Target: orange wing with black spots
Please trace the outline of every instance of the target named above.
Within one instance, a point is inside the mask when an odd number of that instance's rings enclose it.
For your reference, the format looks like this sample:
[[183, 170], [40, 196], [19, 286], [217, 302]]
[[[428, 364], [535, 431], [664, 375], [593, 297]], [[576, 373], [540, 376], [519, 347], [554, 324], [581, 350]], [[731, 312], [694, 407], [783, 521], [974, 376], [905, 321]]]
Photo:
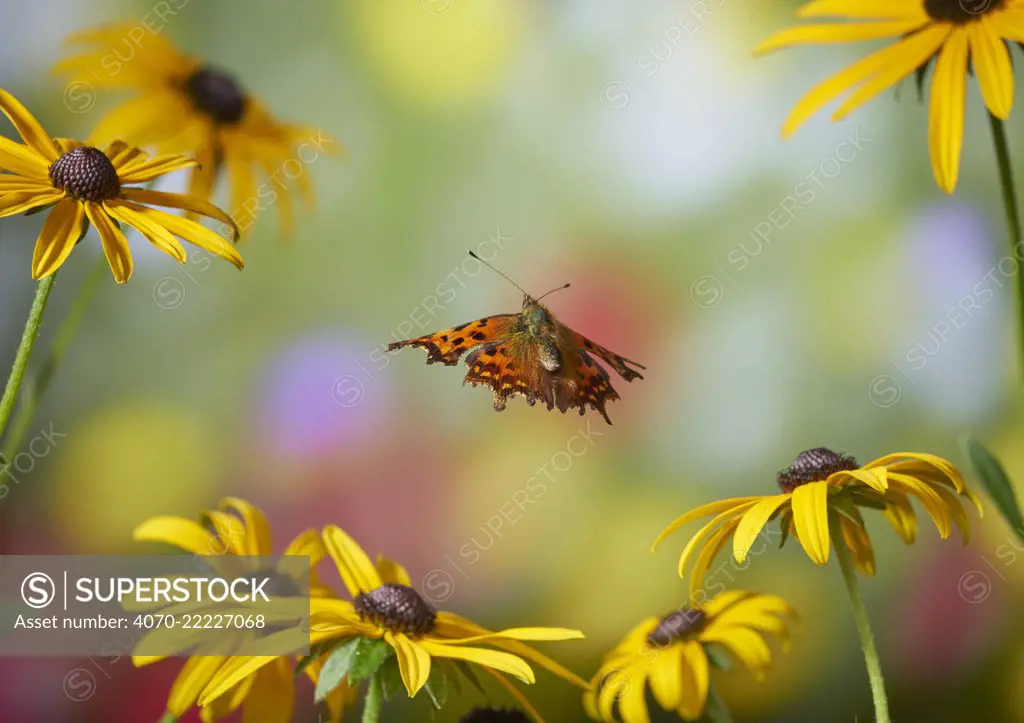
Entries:
[[489, 343], [474, 349], [466, 359], [469, 370], [463, 382], [474, 386], [485, 385], [491, 388], [495, 411], [503, 411], [509, 398], [521, 394], [531, 406], [540, 401], [550, 410], [557, 408], [564, 413], [576, 407], [582, 417], [588, 407], [599, 412], [608, 424], [612, 424], [606, 410], [606, 401], [620, 399], [611, 385], [609, 374], [582, 349], [570, 350], [558, 371], [550, 372], [539, 363], [540, 353], [537, 344], [519, 344], [513, 339]]
[[635, 378], [644, 379], [640, 373], [629, 366], [631, 365], [640, 369], [647, 369], [643, 365], [621, 356], [601, 346], [563, 325], [573, 342], [586, 351], [596, 355], [605, 362], [629, 383]]
[[506, 338], [518, 318], [518, 314], [502, 314], [488, 317], [417, 338], [388, 344], [387, 351], [393, 351], [405, 347], [421, 347], [426, 349], [428, 353], [427, 364], [441, 363], [448, 366], [455, 366], [463, 354], [477, 346]]

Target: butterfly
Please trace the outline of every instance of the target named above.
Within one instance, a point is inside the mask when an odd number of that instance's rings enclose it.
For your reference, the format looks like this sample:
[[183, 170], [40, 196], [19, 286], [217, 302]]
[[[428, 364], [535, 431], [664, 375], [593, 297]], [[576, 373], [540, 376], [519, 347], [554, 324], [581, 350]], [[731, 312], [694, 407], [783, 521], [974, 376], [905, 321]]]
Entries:
[[[633, 368], [646, 369], [643, 365], [621, 356], [595, 343], [559, 322], [540, 300], [549, 294], [568, 287], [568, 283], [535, 299], [501, 272], [490, 266], [524, 293], [522, 312], [494, 315], [420, 337], [388, 344], [387, 351], [394, 351], [406, 347], [420, 347], [427, 350], [427, 364], [441, 363], [452, 367], [468, 352], [465, 362], [468, 369], [464, 382], [474, 386], [485, 385], [492, 389], [494, 410], [503, 411], [509, 398], [521, 394], [531, 407], [539, 400], [550, 410], [556, 407], [562, 412], [577, 408], [582, 417], [588, 406], [601, 414], [607, 423], [612, 424], [606, 410], [606, 402], [621, 398], [612, 387], [609, 374], [593, 357], [597, 356], [628, 382], [643, 376]], [[469, 255], [487, 264], [471, 251]]]

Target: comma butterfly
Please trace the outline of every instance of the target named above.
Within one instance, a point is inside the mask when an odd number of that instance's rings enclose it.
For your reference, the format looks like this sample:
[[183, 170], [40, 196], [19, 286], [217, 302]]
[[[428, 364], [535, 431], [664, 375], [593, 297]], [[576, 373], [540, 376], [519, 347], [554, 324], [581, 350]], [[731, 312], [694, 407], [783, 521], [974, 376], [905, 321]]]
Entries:
[[[550, 410], [557, 406], [562, 413], [576, 407], [583, 416], [588, 405], [597, 411], [611, 424], [605, 408], [606, 401], [619, 399], [619, 395], [611, 386], [609, 373], [590, 355], [598, 356], [627, 381], [644, 377], [630, 366], [645, 369], [642, 365], [618, 355], [584, 337], [558, 321], [540, 301], [544, 296], [570, 286], [566, 285], [536, 299], [491, 265], [486, 264], [524, 292], [523, 307], [521, 313], [494, 315], [421, 337], [388, 344], [388, 352], [405, 347], [422, 347], [428, 351], [427, 364], [440, 363], [453, 367], [467, 351], [466, 364], [469, 369], [464, 380], [474, 386], [483, 384], [492, 388], [495, 411], [504, 411], [508, 398], [521, 394], [532, 407], [540, 399]], [[483, 260], [470, 251], [470, 255], [485, 264]]]

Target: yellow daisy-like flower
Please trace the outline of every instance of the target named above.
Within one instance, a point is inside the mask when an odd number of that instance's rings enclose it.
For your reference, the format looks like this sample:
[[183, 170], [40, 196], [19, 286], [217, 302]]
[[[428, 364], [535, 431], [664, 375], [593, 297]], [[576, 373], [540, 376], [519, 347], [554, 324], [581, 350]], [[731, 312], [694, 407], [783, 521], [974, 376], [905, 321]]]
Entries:
[[74, 140], [51, 138], [27, 109], [10, 94], [0, 88], [0, 109], [11, 121], [25, 143], [20, 144], [0, 136], [0, 218], [53, 206], [37, 239], [31, 275], [38, 280], [59, 270], [91, 223], [98, 231], [107, 260], [118, 283], [126, 283], [132, 274], [133, 264], [130, 249], [119, 222], [136, 229], [156, 247], [183, 264], [187, 257], [176, 236], [220, 256], [241, 269], [244, 263], [235, 248], [218, 234], [195, 222], [151, 207], [156, 206], [182, 209], [227, 223], [237, 236], [237, 229], [229, 216], [208, 202], [193, 196], [126, 187], [130, 184], [151, 181], [170, 172], [194, 166], [196, 161], [181, 156], [161, 155], [153, 157], [118, 140], [102, 151]]
[[67, 42], [82, 51], [58, 63], [53, 70], [91, 88], [98, 81], [107, 89], [132, 91], [135, 95], [103, 116], [93, 135], [98, 138], [119, 138], [141, 145], [156, 144], [161, 150], [194, 154], [199, 164], [190, 177], [188, 194], [210, 200], [218, 173], [224, 168], [231, 187], [231, 215], [245, 232], [269, 206], [278, 206], [283, 233], [289, 233], [294, 221], [293, 194], [296, 187], [308, 209], [313, 203], [313, 189], [307, 166], [322, 154], [337, 152], [338, 144], [314, 127], [277, 122], [258, 99], [245, 91], [229, 73], [180, 52], [164, 35], [147, 35], [143, 41], [130, 44], [131, 59], [123, 62], [112, 49], [124, 47], [137, 28], [126, 25], [115, 25], [76, 33]]
[[932, 60], [937, 58], [930, 89], [929, 142], [934, 174], [939, 186], [948, 194], [954, 191], [958, 180], [964, 128], [966, 77], [973, 69], [989, 112], [998, 119], [1008, 119], [1013, 104], [1014, 80], [1008, 44], [1024, 42], [1024, 0], [814, 0], [798, 10], [798, 18], [838, 18], [845, 21], [794, 27], [772, 36], [756, 49], [760, 53], [794, 45], [816, 43], [837, 43], [892, 38], [900, 40], [872, 54], [815, 87], [795, 107], [783, 126], [784, 137], [790, 135], [818, 110], [848, 91], [853, 91], [833, 115], [833, 121], [841, 118], [916, 71], [923, 76]]
[[651, 616], [639, 624], [606, 656], [592, 681], [592, 690], [584, 694], [584, 707], [593, 720], [611, 723], [620, 719], [626, 723], [649, 723], [646, 691], [649, 686], [655, 701], [665, 710], [675, 712], [685, 720], [700, 720], [706, 708], [710, 682], [709, 646], [719, 646], [747, 667], [761, 681], [771, 661], [771, 651], [765, 639], [767, 633], [778, 634], [788, 649], [790, 621], [796, 614], [780, 597], [730, 590], [699, 606], [682, 608], [660, 618]]
[[[218, 509], [204, 512], [200, 522], [176, 516], [154, 517], [138, 526], [133, 533], [134, 540], [167, 543], [198, 555], [225, 555], [268, 556], [273, 554], [272, 536], [265, 516], [259, 509], [238, 498], [225, 498]], [[267, 723], [290, 723], [294, 701], [295, 662], [286, 656], [267, 656], [258, 670], [237, 680], [223, 695], [204, 701], [201, 716], [206, 723], [227, 717], [241, 706], [245, 720], [257, 720]], [[187, 660], [171, 688], [167, 705], [168, 714], [179, 718], [197, 704], [200, 694], [220, 670], [252, 657], [197, 656]], [[312, 569], [326, 555], [318, 530], [310, 529], [297, 536], [284, 551], [283, 555], [309, 556], [311, 565], [310, 595], [314, 597], [332, 594], [329, 588], [320, 583]], [[355, 692], [342, 685], [326, 700], [334, 721], [340, 720], [344, 709], [354, 701]], [[159, 662], [164, 656], [135, 656], [132, 661], [138, 666]], [[306, 674], [316, 683], [320, 670], [319, 662], [305, 667]]]
[[[324, 598], [312, 599], [311, 645], [321, 647], [335, 641], [340, 643], [356, 637], [385, 641], [393, 650], [397, 659], [402, 680], [410, 697], [415, 696], [427, 684], [433, 659], [448, 659], [476, 665], [492, 676], [540, 722], [540, 717], [530, 708], [524, 696], [503, 675], [509, 674], [527, 683], [534, 683], [534, 672], [527, 661], [537, 664], [569, 682], [586, 689], [588, 684], [566, 668], [527, 645], [523, 641], [563, 641], [583, 638], [581, 631], [560, 628], [515, 628], [493, 632], [453, 613], [436, 611], [412, 586], [408, 572], [400, 565], [381, 557], [375, 566], [357, 543], [337, 526], [327, 526], [323, 532], [323, 540], [353, 601]], [[260, 661], [254, 659], [226, 667], [217, 674], [201, 697], [200, 702], [217, 697], [260, 668]]]
[[966, 544], [969, 539], [969, 522], [960, 497], [968, 499], [982, 513], [979, 499], [965, 487], [962, 477], [951, 462], [931, 454], [893, 453], [859, 467], [855, 459], [821, 447], [800, 453], [795, 462], [777, 475], [782, 494], [730, 499], [703, 505], [674, 520], [660, 535], [653, 547], [689, 522], [711, 515], [715, 516], [687, 543], [679, 561], [679, 574], [684, 577], [691, 561], [695, 559], [690, 579], [691, 597], [700, 591], [704, 576], [718, 553], [731, 536], [735, 560], [742, 564], [767, 523], [779, 516], [784, 535], [796, 535], [808, 556], [818, 565], [828, 564], [831, 547], [830, 517], [838, 520], [840, 534], [851, 552], [857, 569], [868, 575], [875, 573], [874, 552], [858, 508], [880, 509], [904, 541], [910, 545], [916, 537], [917, 521], [910, 499], [917, 498], [933, 520], [943, 540], [949, 536], [954, 523], [959, 529]]

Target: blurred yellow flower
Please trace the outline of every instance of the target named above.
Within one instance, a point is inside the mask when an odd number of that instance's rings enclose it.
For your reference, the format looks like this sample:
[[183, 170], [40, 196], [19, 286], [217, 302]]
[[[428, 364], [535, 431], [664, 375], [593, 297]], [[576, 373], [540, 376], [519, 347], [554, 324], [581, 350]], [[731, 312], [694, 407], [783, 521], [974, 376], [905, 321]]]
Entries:
[[796, 131], [809, 117], [846, 92], [856, 88], [832, 116], [837, 121], [916, 71], [921, 83], [931, 61], [937, 58], [930, 93], [929, 142], [934, 174], [939, 186], [948, 194], [954, 191], [958, 180], [964, 128], [966, 77], [971, 71], [977, 76], [984, 102], [992, 116], [1002, 120], [1009, 118], [1013, 100], [1014, 76], [1007, 44], [1024, 42], [1024, 0], [812, 0], [798, 11], [798, 18], [835, 18], [868, 22], [834, 22], [790, 28], [771, 37], [757, 48], [758, 53], [808, 43], [839, 43], [899, 37], [898, 41], [872, 54], [815, 87], [799, 101], [782, 128], [785, 137]]
[[778, 516], [784, 535], [796, 535], [808, 556], [818, 565], [828, 564], [831, 547], [830, 517], [838, 519], [841, 534], [858, 570], [868, 575], [875, 573], [874, 551], [858, 509], [862, 507], [880, 509], [904, 541], [910, 545], [916, 537], [917, 521], [910, 499], [912, 495], [922, 503], [944, 540], [950, 535], [953, 523], [959, 528], [966, 545], [969, 538], [969, 521], [958, 494], [973, 503], [981, 515], [980, 500], [966, 488], [960, 474], [949, 461], [930, 454], [904, 453], [889, 454], [860, 468], [853, 458], [821, 447], [800, 453], [795, 462], [777, 475], [782, 494], [731, 499], [703, 505], [674, 520], [660, 535], [653, 547], [690, 522], [709, 515], [715, 515], [688, 543], [679, 561], [679, 575], [685, 576], [690, 561], [697, 554], [690, 578], [691, 597], [698, 593], [711, 562], [731, 536], [735, 560], [742, 564], [767, 523]]
[[151, 156], [116, 139], [104, 151], [71, 139], [51, 138], [31, 113], [14, 97], [0, 88], [0, 109], [11, 121], [25, 143], [20, 144], [0, 136], [0, 217], [32, 212], [53, 206], [38, 237], [32, 264], [32, 277], [38, 279], [51, 275], [62, 266], [91, 223], [99, 234], [106, 257], [117, 283], [127, 283], [134, 267], [131, 252], [119, 222], [136, 229], [159, 249], [183, 264], [187, 255], [175, 235], [225, 259], [241, 269], [244, 262], [233, 246], [216, 233], [193, 221], [154, 209], [151, 205], [185, 210], [225, 222], [238, 235], [231, 218], [207, 201], [192, 196], [128, 187], [124, 184], [141, 183], [196, 164], [183, 156]]
[[[267, 723], [290, 723], [294, 703], [295, 662], [284, 656], [247, 657], [197, 656], [187, 660], [172, 686], [167, 705], [167, 714], [179, 718], [196, 705], [201, 693], [222, 670], [232, 671], [255, 658], [262, 664], [250, 674], [239, 677], [219, 695], [202, 700], [201, 718], [207, 723], [229, 716], [241, 706], [246, 720], [258, 719]], [[132, 537], [138, 541], [164, 542], [198, 555], [224, 555], [269, 556], [274, 551], [270, 529], [263, 512], [242, 499], [228, 497], [222, 500], [218, 509], [204, 512], [200, 522], [175, 516], [156, 517], [139, 524]], [[330, 595], [331, 591], [319, 582], [313, 569], [326, 554], [319, 533], [312, 528], [297, 536], [286, 548], [282, 555], [309, 556], [311, 565], [310, 592], [311, 597]], [[334, 721], [340, 720], [344, 708], [353, 702], [353, 691], [342, 685], [326, 700]], [[161, 661], [165, 656], [133, 656], [136, 667]], [[321, 666], [315, 661], [303, 670], [316, 684]]]
[[199, 165], [191, 173], [188, 194], [210, 200], [219, 171], [225, 170], [231, 189], [231, 215], [241, 230], [247, 231], [265, 210], [278, 204], [282, 231], [287, 235], [292, 228], [294, 215], [292, 196], [296, 187], [308, 209], [313, 205], [313, 189], [307, 166], [325, 153], [337, 152], [341, 147], [317, 128], [279, 122], [228, 73], [182, 53], [162, 35], [152, 34], [134, 42], [131, 59], [124, 62], [110, 50], [134, 38], [137, 26], [116, 25], [75, 33], [67, 42], [81, 51], [57, 63], [52, 72], [69, 75], [73, 83], [92, 84], [98, 79], [108, 89], [134, 91], [134, 97], [121, 103], [101, 119], [93, 134], [97, 139], [120, 138], [141, 145], [153, 144], [164, 150], [195, 154]]
[[710, 687], [710, 664], [707, 646], [716, 645], [728, 652], [752, 671], [758, 679], [762, 679], [771, 661], [771, 651], [765, 639], [765, 633], [777, 634], [788, 648], [790, 618], [796, 617], [789, 605], [780, 597], [730, 590], [697, 607], [684, 607], [660, 618], [651, 616], [639, 624], [606, 656], [592, 681], [593, 689], [584, 694], [584, 706], [591, 719], [608, 723], [616, 721], [616, 714], [626, 723], [647, 723], [649, 717], [646, 692], [649, 685], [655, 701], [665, 710], [675, 712], [685, 720], [698, 720], [704, 715]]
[[[491, 675], [522, 704], [526, 699], [502, 674], [510, 674], [527, 683], [534, 683], [534, 673], [527, 660], [543, 667], [573, 684], [586, 688], [587, 683], [551, 659], [526, 645], [521, 641], [556, 641], [582, 639], [580, 631], [558, 628], [515, 628], [492, 632], [452, 613], [438, 612], [412, 587], [409, 575], [401, 565], [383, 558], [375, 565], [353, 539], [337, 526], [327, 526], [323, 532], [323, 542], [334, 561], [353, 601], [328, 598], [313, 598], [311, 644], [323, 653], [321, 661], [330, 656], [332, 642], [342, 643], [359, 637], [371, 640], [383, 640], [396, 655], [402, 681], [410, 697], [415, 696], [427, 684], [433, 659], [447, 659], [475, 664]], [[201, 703], [221, 696], [266, 664], [258, 659], [251, 659], [220, 670], [200, 697]], [[497, 649], [481, 647], [474, 643], [485, 643]]]

